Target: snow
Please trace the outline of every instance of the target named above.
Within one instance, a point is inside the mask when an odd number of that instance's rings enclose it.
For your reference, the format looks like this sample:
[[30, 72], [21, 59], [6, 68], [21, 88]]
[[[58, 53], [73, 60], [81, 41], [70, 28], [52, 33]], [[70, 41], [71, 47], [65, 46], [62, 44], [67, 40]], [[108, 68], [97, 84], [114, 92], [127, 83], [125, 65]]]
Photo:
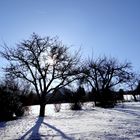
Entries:
[[93, 104], [89, 103], [84, 104], [83, 110], [79, 111], [73, 111], [69, 110], [69, 104], [62, 104], [61, 111], [56, 113], [54, 110], [54, 105], [46, 105], [46, 115], [44, 118], [38, 117], [39, 106], [32, 106], [30, 110], [30, 115], [20, 118], [17, 120], [6, 122], [0, 122], [0, 140], [29, 139], [55, 140], [112, 140], [140, 140], [140, 102], [130, 102], [128, 103], [120, 104], [114, 108], [110, 109], [106, 109], [95, 107], [94, 109]]
[[[125, 101], [134, 101], [134, 99], [133, 95], [123, 95]], [[140, 100], [140, 95], [135, 95], [136, 98], [139, 102]]]

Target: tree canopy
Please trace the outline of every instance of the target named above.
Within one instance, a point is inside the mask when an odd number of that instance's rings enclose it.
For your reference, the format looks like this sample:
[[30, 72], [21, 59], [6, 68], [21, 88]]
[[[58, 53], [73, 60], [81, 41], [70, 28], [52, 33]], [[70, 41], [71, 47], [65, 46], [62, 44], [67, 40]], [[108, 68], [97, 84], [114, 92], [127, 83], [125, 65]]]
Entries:
[[130, 82], [133, 78], [133, 73], [131, 67], [132, 69], [131, 63], [125, 62], [126, 63], [121, 63], [116, 60], [118, 59], [112, 58], [107, 58], [105, 55], [104, 57], [100, 57], [96, 59], [92, 59], [88, 60], [86, 64], [83, 68], [83, 80], [86, 80], [91, 86], [95, 92], [99, 92], [114, 88], [119, 85]]

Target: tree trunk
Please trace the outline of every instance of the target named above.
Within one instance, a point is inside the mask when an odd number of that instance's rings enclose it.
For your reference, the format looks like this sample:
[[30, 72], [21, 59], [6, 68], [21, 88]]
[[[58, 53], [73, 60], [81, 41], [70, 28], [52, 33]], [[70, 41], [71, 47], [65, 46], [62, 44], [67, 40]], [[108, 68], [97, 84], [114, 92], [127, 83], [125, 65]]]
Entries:
[[43, 104], [44, 105], [40, 105], [40, 112], [39, 117], [44, 117], [45, 115], [45, 105]]
[[137, 102], [136, 94], [135, 96], [133, 93], [134, 101]]

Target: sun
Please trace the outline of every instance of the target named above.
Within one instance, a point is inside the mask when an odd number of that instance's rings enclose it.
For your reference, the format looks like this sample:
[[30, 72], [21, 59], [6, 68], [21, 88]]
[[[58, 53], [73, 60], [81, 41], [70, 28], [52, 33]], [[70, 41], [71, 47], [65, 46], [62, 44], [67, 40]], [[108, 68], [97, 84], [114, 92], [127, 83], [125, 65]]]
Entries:
[[48, 57], [47, 62], [49, 65], [53, 65], [54, 63], [54, 59], [53, 59], [50, 57]]
[[52, 57], [47, 55], [47, 53], [43, 53], [40, 57], [40, 59], [39, 59], [42, 66], [43, 67], [47, 65], [53, 66], [55, 62], [55, 61]]

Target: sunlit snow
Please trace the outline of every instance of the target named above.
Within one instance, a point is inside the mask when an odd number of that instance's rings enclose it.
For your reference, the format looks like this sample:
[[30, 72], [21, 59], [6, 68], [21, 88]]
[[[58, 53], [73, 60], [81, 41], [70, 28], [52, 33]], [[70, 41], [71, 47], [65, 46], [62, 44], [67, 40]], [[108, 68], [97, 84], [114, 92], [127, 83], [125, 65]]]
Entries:
[[128, 103], [120, 104], [116, 107], [112, 109], [106, 109], [95, 107], [90, 103], [86, 103], [81, 111], [73, 111], [69, 110], [69, 104], [63, 104], [60, 112], [56, 113], [54, 110], [54, 105], [46, 105], [46, 115], [44, 118], [38, 117], [39, 106], [32, 106], [30, 109], [30, 115], [24, 117], [17, 120], [6, 122], [0, 122], [0, 140], [28, 139], [32, 139], [53, 140], [64, 140], [62, 139], [69, 140], [111, 140], [140, 140], [140, 102], [130, 102]]

